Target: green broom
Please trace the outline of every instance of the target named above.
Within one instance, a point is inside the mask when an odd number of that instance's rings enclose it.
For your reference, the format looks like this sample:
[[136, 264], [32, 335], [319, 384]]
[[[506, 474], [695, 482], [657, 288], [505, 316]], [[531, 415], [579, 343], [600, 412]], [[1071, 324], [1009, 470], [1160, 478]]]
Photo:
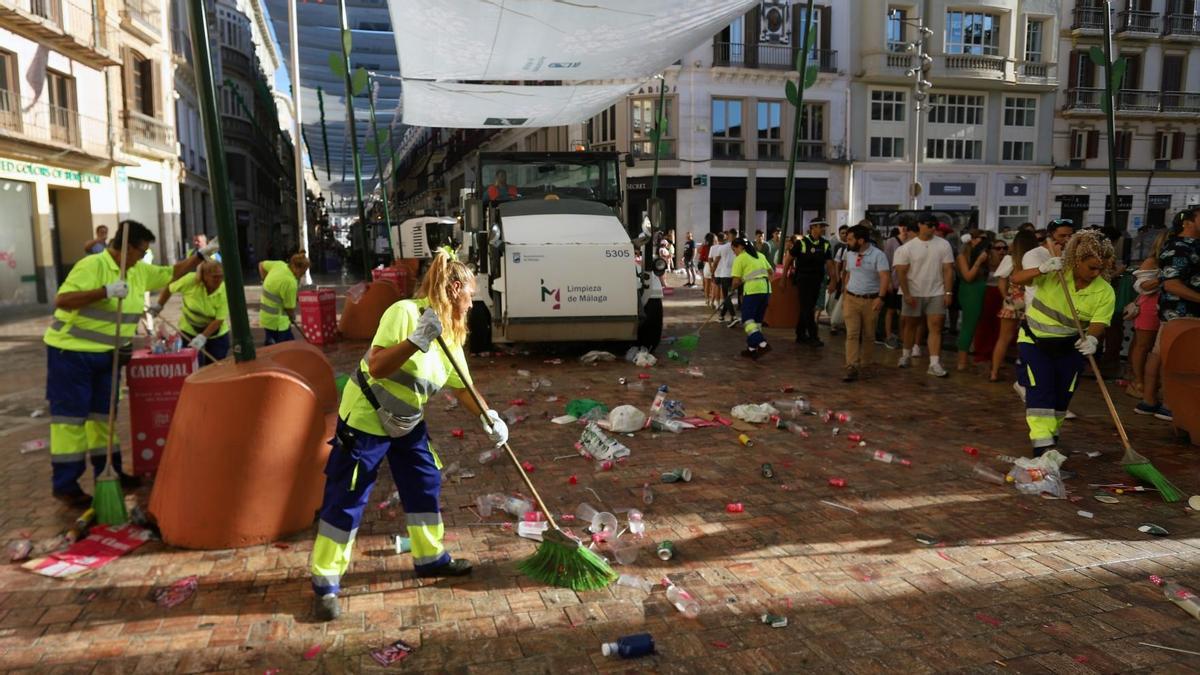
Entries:
[[732, 296], [732, 292], [723, 299], [705, 321], [693, 333], [676, 338], [672, 346], [681, 351], [693, 351], [698, 345], [701, 331], [712, 322], [726, 301]]
[[[1178, 502], [1186, 495], [1175, 486], [1143, 456], [1133, 449], [1120, 417], [1113, 403], [1104, 380], [1093, 356], [1089, 354], [1087, 357], [1106, 404], [1124, 447], [1124, 454], [1121, 463], [1128, 474], [1141, 481], [1153, 484], [1166, 502]], [[1057, 275], [1062, 286], [1080, 338], [1086, 335], [1073, 301], [1064, 272], [1060, 268]]]
[[[112, 361], [112, 369], [105, 469], [96, 477], [93, 504], [97, 522], [102, 525], [116, 526], [129, 522], [118, 474], [113, 467], [113, 454], [119, 385], [120, 354], [122, 339], [121, 329], [122, 323], [123, 298], [118, 298], [116, 312], [116, 331]], [[119, 274], [119, 281], [125, 281], [129, 225], [126, 223], [121, 226], [122, 231]]]
[[[506, 442], [503, 446], [550, 525], [534, 555], [521, 563], [518, 568], [529, 577], [553, 585], [579, 591], [598, 590], [606, 587], [616, 580], [618, 576], [603, 558], [564, 533], [543, 501], [511, 447]], [[466, 387], [476, 405], [482, 410], [486, 409], [480, 395], [452, 355], [443, 338], [438, 335], [437, 343]]]

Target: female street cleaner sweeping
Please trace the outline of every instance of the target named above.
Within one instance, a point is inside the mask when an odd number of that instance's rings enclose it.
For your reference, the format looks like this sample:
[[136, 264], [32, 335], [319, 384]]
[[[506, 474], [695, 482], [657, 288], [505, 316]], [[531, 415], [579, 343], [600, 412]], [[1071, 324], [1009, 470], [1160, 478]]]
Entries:
[[[1107, 279], [1113, 272], [1115, 255], [1112, 243], [1098, 231], [1082, 231], [1071, 236], [1064, 253], [1046, 260], [1038, 267], [1012, 273], [1011, 282], [1036, 287], [1036, 294], [1026, 309], [1025, 319], [1019, 331], [1018, 348], [1028, 381], [1026, 392], [1026, 415], [1034, 456], [1038, 457], [1057, 446], [1061, 427], [1087, 356], [1093, 354], [1111, 319], [1115, 305], [1115, 293]], [[1082, 324], [1086, 325], [1086, 336], [1080, 338], [1067, 295], [1068, 291]]]
[[386, 455], [406, 516], [415, 570], [421, 576], [466, 575], [472, 570], [468, 561], [451, 558], [442, 545], [444, 527], [439, 505], [441, 463], [432, 447], [423, 417], [424, 406], [448, 383], [463, 407], [478, 415], [491, 440], [499, 446], [507, 441], [508, 429], [496, 411], [477, 406], [435, 340], [442, 335], [458, 364], [464, 364], [462, 346], [466, 337], [466, 318], [474, 291], [474, 275], [466, 265], [439, 251], [428, 269], [415, 299], [396, 302], [384, 313], [369, 350], [343, 394], [336, 433], [325, 472], [327, 479], [310, 566], [315, 599], [315, 615], [326, 622], [341, 615], [337, 597], [350, 560], [355, 537], [382, 461]]

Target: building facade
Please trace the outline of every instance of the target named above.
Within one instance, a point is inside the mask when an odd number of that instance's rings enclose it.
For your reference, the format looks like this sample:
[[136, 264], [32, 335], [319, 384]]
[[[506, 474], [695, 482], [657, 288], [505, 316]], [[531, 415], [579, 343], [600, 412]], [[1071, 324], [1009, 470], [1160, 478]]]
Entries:
[[[1200, 16], [1197, 2], [1172, 0], [1113, 1], [1114, 11], [1111, 18], [1114, 58], [1123, 57], [1127, 62], [1117, 95], [1114, 147], [1118, 173], [1118, 228], [1131, 229], [1168, 224], [1175, 211], [1200, 202]], [[1050, 193], [1050, 214], [1090, 225], [1108, 223], [1108, 173], [1109, 146], [1105, 120], [1100, 104], [1104, 91], [1103, 69], [1088, 56], [1092, 48], [1104, 44], [1104, 3], [1085, 0], [1064, 0], [1058, 51], [1066, 74], [1059, 78], [1059, 107], [1054, 122], [1055, 174]]]
[[[991, 229], [1047, 219], [1046, 204], [1054, 168], [1052, 135], [1056, 108], [1059, 14], [1057, 0], [992, 0], [969, 2], [863, 0], [858, 24], [860, 37], [852, 99], [853, 211], [857, 219], [869, 211], [926, 207], [951, 210], [978, 210], [978, 225]], [[908, 46], [919, 38], [922, 25], [927, 29], [923, 51], [932, 59], [924, 77], [932, 85], [918, 115], [912, 70], [922, 68], [916, 50]], [[914, 152], [918, 187], [914, 200]]]

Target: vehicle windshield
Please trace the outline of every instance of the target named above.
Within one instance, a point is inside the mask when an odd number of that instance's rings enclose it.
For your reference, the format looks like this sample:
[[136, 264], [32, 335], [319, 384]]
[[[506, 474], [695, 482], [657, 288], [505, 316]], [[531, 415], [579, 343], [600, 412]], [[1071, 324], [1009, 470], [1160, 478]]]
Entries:
[[500, 158], [490, 159], [481, 167], [482, 179], [484, 185], [482, 197], [485, 202], [500, 202], [531, 199], [563, 199], [572, 198], [614, 203], [618, 197], [617, 170], [615, 159], [582, 158], [567, 160], [562, 159], [523, 161]]

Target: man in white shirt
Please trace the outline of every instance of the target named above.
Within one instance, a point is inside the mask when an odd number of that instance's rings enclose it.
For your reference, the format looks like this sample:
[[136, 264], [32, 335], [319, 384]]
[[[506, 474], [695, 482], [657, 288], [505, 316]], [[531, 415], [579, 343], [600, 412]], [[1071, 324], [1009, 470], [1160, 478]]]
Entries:
[[950, 302], [953, 279], [953, 254], [950, 245], [945, 239], [934, 235], [938, 224], [935, 216], [927, 214], [918, 219], [917, 234], [896, 251], [894, 262], [903, 299], [901, 312], [903, 347], [898, 367], [909, 368], [919, 325], [923, 317], [928, 330], [928, 343], [930, 362], [927, 374], [945, 378], [948, 373], [940, 364], [941, 336], [947, 306]]
[[721, 321], [725, 321], [727, 312], [730, 318], [730, 325], [736, 325], [740, 323], [730, 298], [732, 286], [732, 270], [734, 259], [731, 243], [736, 236], [736, 230], [728, 230], [721, 244], [713, 247], [710, 252], [710, 261], [714, 261], [714, 277], [720, 289], [722, 300], [719, 310]]

